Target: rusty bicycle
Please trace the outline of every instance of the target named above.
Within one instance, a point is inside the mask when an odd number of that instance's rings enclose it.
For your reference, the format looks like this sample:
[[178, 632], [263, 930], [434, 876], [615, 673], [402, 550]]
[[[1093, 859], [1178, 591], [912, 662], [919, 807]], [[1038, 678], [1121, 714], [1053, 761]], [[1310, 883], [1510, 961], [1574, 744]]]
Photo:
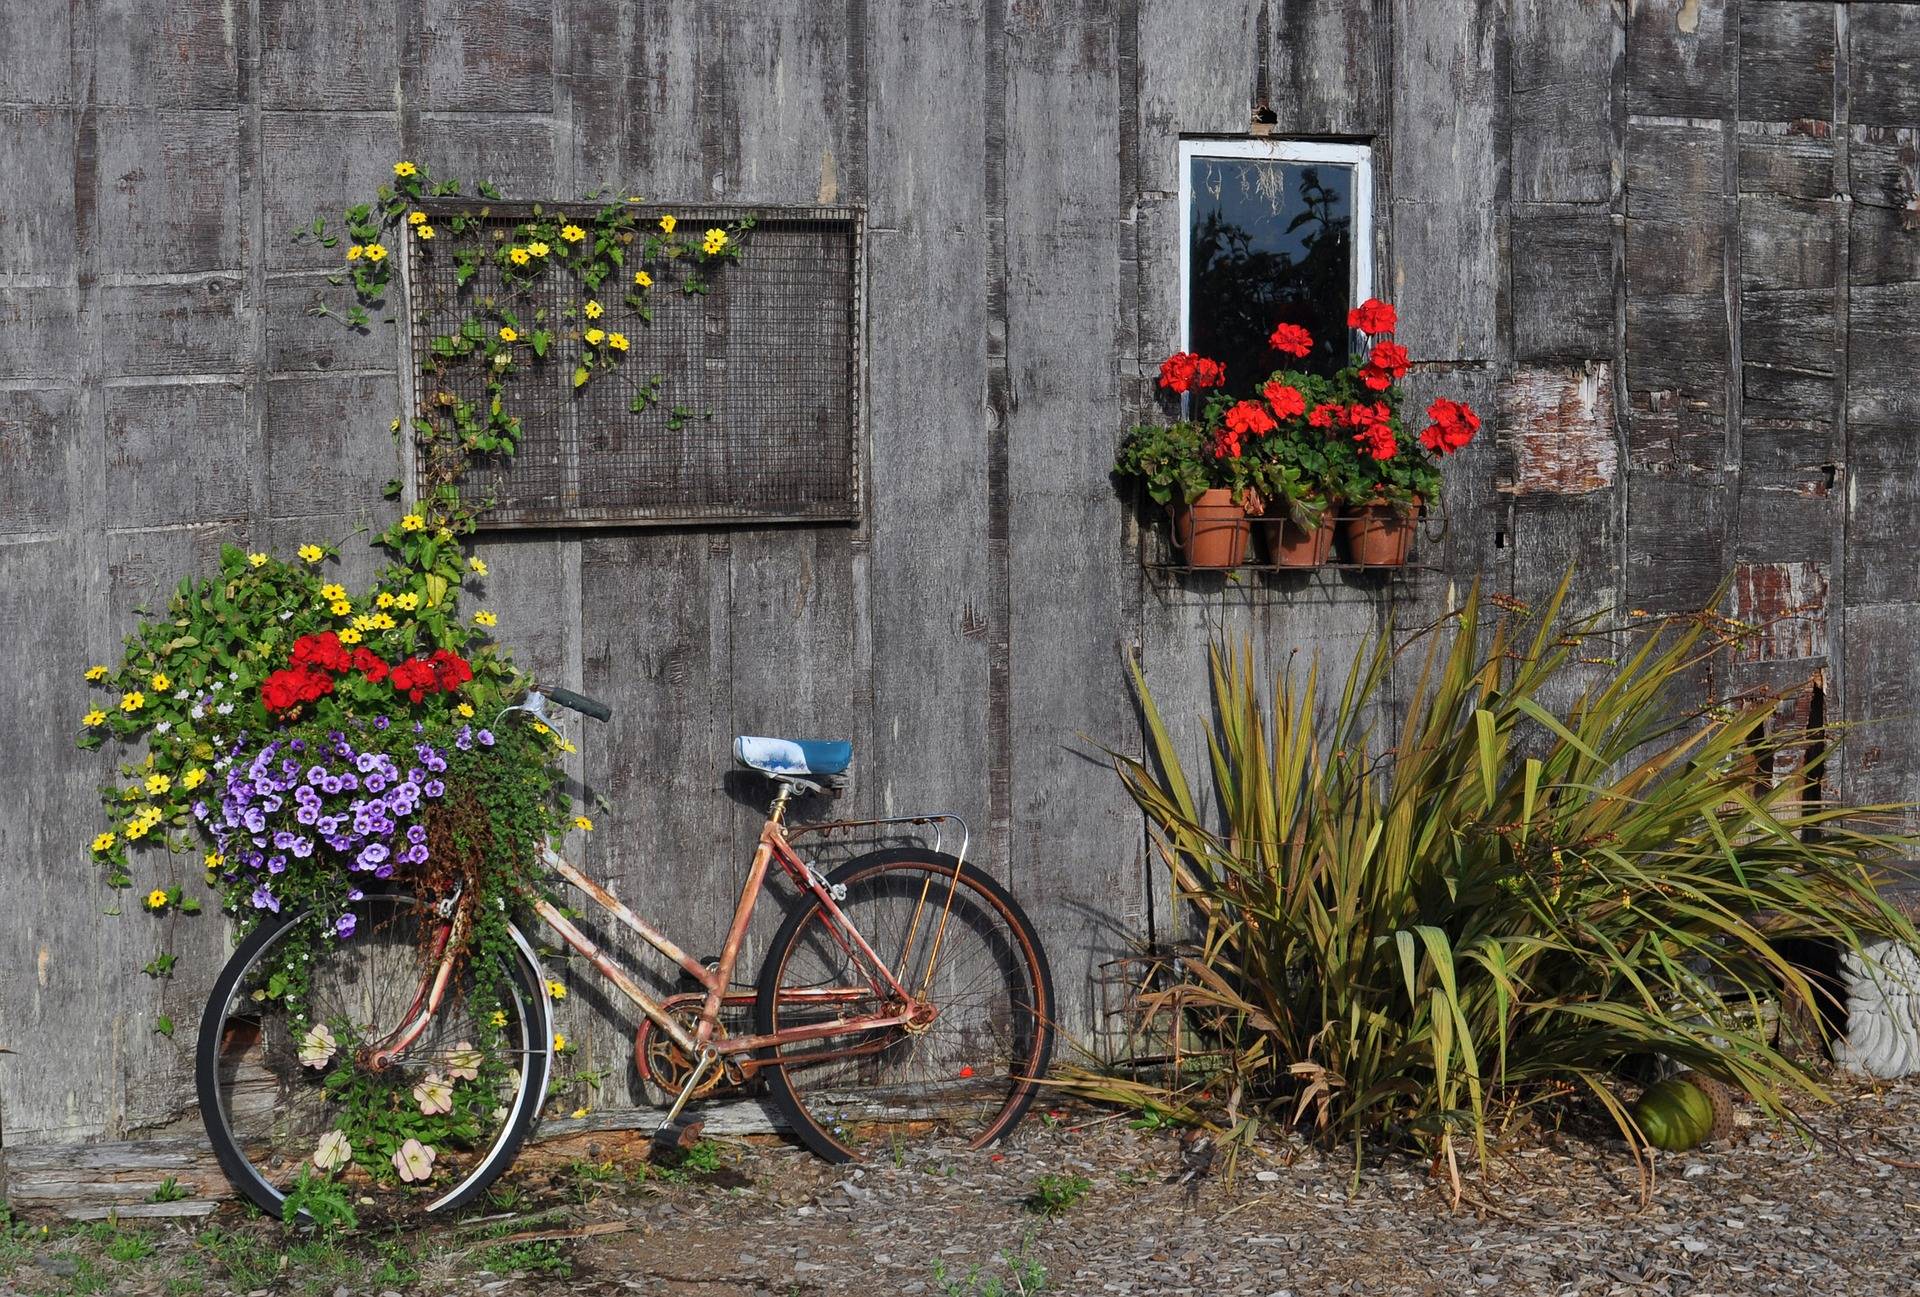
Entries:
[[[724, 1089], [741, 1092], [758, 1083], [790, 1131], [819, 1156], [840, 1163], [926, 1139], [958, 1140], [975, 1149], [1008, 1134], [1027, 1112], [1051, 1057], [1053, 990], [1047, 960], [1029, 919], [1004, 887], [968, 860], [964, 823], [950, 814], [789, 824], [789, 803], [800, 794], [835, 791], [852, 763], [850, 743], [738, 737], [734, 759], [772, 783], [771, 802], [717, 959], [701, 961], [551, 847], [541, 853], [544, 869], [675, 964], [694, 989], [657, 998], [549, 898], [536, 899], [531, 912], [641, 1012], [632, 1055], [640, 1075], [672, 1100], [653, 1137], [657, 1145], [683, 1145], [698, 1128], [687, 1107]], [[255, 1205], [279, 1215], [327, 1153], [329, 1088], [367, 1084], [409, 1090], [425, 1109], [447, 1101], [448, 1078], [481, 1079], [491, 1099], [457, 1109], [460, 1139], [421, 1153], [428, 1165], [385, 1185], [363, 1175], [352, 1191], [399, 1211], [444, 1212], [470, 1203], [511, 1164], [540, 1115], [555, 1055], [549, 982], [534, 944], [516, 922], [488, 993], [479, 993], [457, 897], [429, 903], [400, 886], [364, 895], [356, 940], [329, 943], [304, 976], [307, 1005], [293, 1010], [266, 985], [301, 914], [264, 922], [239, 946], [214, 984], [200, 1032], [195, 1071], [203, 1123], [228, 1179]], [[862, 830], [919, 834], [927, 827], [959, 830], [958, 853], [909, 844], [867, 851], [824, 873], [794, 845], [808, 837]], [[733, 980], [754, 911], [776, 869], [798, 894], [767, 950], [752, 990], [737, 989]], [[612, 709], [569, 690], [533, 690], [501, 716], [549, 723], [549, 702], [606, 722]], [[354, 1040], [351, 1069], [332, 1066], [340, 1040], [312, 1023], [335, 1023]]]

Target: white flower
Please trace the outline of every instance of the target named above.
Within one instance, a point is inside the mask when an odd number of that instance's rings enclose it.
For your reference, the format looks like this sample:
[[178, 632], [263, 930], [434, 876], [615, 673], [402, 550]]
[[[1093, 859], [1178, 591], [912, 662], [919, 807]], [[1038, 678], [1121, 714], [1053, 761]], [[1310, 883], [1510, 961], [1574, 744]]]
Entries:
[[203, 718], [204, 714], [204, 708], [200, 703], [196, 703], [190, 710], [189, 714], [191, 718], [197, 720]]
[[234, 704], [227, 702], [223, 702], [215, 708], [216, 712], [223, 716], [231, 714], [234, 709]]
[[323, 1068], [331, 1059], [339, 1046], [328, 1025], [320, 1024], [310, 1029], [302, 1040], [299, 1051], [299, 1059], [302, 1065], [312, 1068]]
[[176, 700], [185, 700], [188, 696], [188, 691], [183, 688], [174, 692], [172, 697]]
[[225, 687], [225, 682], [215, 679], [210, 686], [210, 691], [217, 692]]
[[328, 1130], [320, 1139], [312, 1158], [314, 1166], [323, 1171], [331, 1171], [348, 1163], [352, 1156], [352, 1147], [345, 1134], [338, 1130]]
[[463, 1040], [458, 1043], [448, 1058], [447, 1074], [452, 1080], [470, 1080], [477, 1079], [482, 1058], [480, 1051], [469, 1042]]
[[452, 1083], [437, 1072], [430, 1071], [422, 1082], [414, 1087], [412, 1092], [423, 1115], [430, 1116], [450, 1112], [452, 1107]]
[[156, 733], [163, 734], [169, 731], [172, 727], [172, 722], [167, 720], [162, 720], [153, 727]]
[[292, 610], [283, 610], [278, 615], [279, 620], [286, 621], [290, 619], [293, 615]]
[[421, 1144], [417, 1139], [408, 1139], [394, 1154], [392, 1160], [403, 1181], [409, 1182], [424, 1181], [429, 1177], [436, 1154], [434, 1148]]

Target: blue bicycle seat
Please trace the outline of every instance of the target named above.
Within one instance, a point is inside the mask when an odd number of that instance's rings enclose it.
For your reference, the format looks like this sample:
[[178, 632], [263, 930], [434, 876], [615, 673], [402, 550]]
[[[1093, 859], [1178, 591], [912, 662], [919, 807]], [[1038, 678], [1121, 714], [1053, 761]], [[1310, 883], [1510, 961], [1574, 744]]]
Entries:
[[734, 756], [743, 765], [772, 775], [833, 776], [845, 772], [852, 760], [852, 745], [849, 741], [797, 740], [768, 737], [738, 736], [734, 744]]

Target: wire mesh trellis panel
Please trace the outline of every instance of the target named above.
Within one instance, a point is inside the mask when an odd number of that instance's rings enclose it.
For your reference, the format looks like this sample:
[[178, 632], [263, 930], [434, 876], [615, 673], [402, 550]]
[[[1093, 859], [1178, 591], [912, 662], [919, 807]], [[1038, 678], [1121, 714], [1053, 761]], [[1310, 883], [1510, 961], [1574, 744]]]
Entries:
[[[593, 294], [558, 266], [510, 295], [490, 260], [459, 287], [450, 246], [408, 239], [407, 285], [417, 398], [431, 407], [440, 395], [483, 404], [486, 375], [479, 364], [459, 364], [436, 374], [427, 362], [430, 338], [454, 332], [492, 298], [529, 328], [549, 327], [558, 341], [542, 362], [521, 347], [506, 399], [524, 427], [511, 462], [478, 460], [461, 484], [468, 497], [495, 501], [480, 523], [491, 528], [786, 521], [852, 521], [858, 519], [863, 392], [863, 229], [857, 209], [633, 206], [645, 227], [671, 211], [685, 233], [753, 217], [740, 260], [705, 272], [706, 294], [684, 293], [685, 262], [631, 260]], [[579, 312], [590, 295], [606, 310], [592, 325], [625, 334], [631, 345], [617, 366], [598, 366], [587, 384], [575, 389], [571, 376], [587, 322]], [[531, 206], [491, 203], [481, 231], [489, 247], [531, 214]], [[636, 269], [652, 273], [651, 324], [623, 302]], [[472, 202], [426, 205], [431, 216], [478, 209]]]

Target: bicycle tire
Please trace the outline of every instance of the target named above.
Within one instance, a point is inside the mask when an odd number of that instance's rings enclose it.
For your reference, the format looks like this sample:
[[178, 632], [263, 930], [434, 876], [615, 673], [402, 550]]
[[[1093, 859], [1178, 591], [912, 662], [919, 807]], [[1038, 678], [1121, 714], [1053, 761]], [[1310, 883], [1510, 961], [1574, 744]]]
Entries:
[[[842, 910], [883, 957], [882, 936], [867, 929], [858, 910], [871, 908], [862, 897], [894, 900], [897, 912], [918, 897], [922, 903], [909, 920], [898, 976], [910, 982], [909, 958], [916, 944], [915, 931], [931, 937], [934, 918], [946, 897], [929, 892], [936, 880], [953, 880], [950, 911], [961, 915], [961, 927], [943, 924], [939, 944], [961, 940], [969, 930], [1007, 974], [1007, 1003], [990, 987], [973, 1007], [961, 996], [946, 1001], [949, 1013], [1006, 1011], [1006, 1076], [978, 1074], [980, 1022], [953, 1018], [945, 1031], [966, 1054], [964, 1063], [930, 1044], [941, 1017], [917, 1034], [897, 1029], [859, 1065], [808, 1061], [822, 1050], [814, 1044], [766, 1047], [758, 1053], [770, 1098], [797, 1138], [830, 1163], [859, 1160], [884, 1147], [898, 1151], [899, 1129], [955, 1131], [976, 1149], [1010, 1134], [1031, 1107], [1052, 1055], [1054, 990], [1047, 960], [1031, 922], [1011, 895], [986, 873], [949, 855], [908, 847], [866, 853], [830, 873], [828, 887], [846, 889]], [[769, 946], [757, 986], [756, 1025], [760, 1035], [781, 1029], [782, 986], [791, 982], [788, 1018], [802, 1017], [804, 987], [818, 987], [827, 970], [811, 970], [802, 944], [824, 929], [825, 906], [811, 896], [788, 916]], [[942, 1085], [954, 1090], [954, 1077], [984, 1083], [964, 1089], [984, 1093], [978, 1113], [964, 1121], [940, 1114], [892, 1119], [847, 1117], [883, 1102], [864, 1095], [916, 1095], [915, 1102], [940, 1104], [924, 1097]], [[1004, 953], [996, 956], [983, 929], [997, 920], [1006, 930]], [[924, 1051], [925, 1079], [908, 1075], [907, 1058]], [[867, 1076], [847, 1079], [845, 1073], [858, 1070]]]
[[[230, 1018], [227, 1007], [264, 952], [307, 915], [298, 910], [260, 924], [235, 950], [213, 985], [203, 1014], [196, 1046], [196, 1092], [202, 1122], [220, 1166], [235, 1189], [262, 1211], [280, 1218], [286, 1194], [252, 1164], [232, 1130], [225, 1111], [220, 1081], [221, 1041]], [[510, 1167], [537, 1120], [551, 1069], [551, 1012], [542, 975], [531, 945], [515, 926], [508, 925], [515, 948], [512, 966], [505, 970], [525, 1025], [526, 1059], [514, 1098], [515, 1107], [482, 1161], [455, 1184], [418, 1210], [422, 1214], [446, 1214], [470, 1203]], [[401, 892], [370, 894], [371, 904], [421, 905]]]

